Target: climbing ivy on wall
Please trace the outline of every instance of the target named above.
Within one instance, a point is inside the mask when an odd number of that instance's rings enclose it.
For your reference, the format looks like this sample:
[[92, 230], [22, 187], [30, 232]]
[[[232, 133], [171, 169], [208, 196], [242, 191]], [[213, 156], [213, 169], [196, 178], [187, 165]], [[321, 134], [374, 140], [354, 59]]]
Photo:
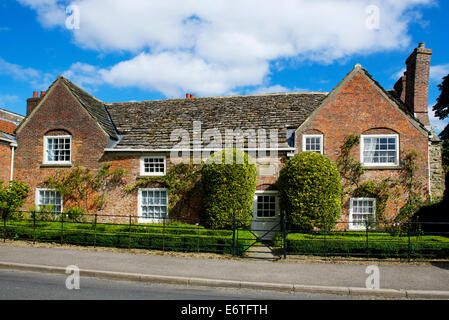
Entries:
[[385, 220], [385, 210], [389, 199], [397, 196], [397, 187], [400, 182], [396, 179], [388, 178], [364, 181], [361, 179], [365, 171], [361, 162], [353, 158], [351, 154], [354, 147], [358, 146], [360, 143], [360, 135], [352, 134], [345, 138], [344, 142], [340, 149], [340, 153], [337, 159], [337, 166], [339, 169], [342, 180], [342, 188], [343, 192], [342, 201], [348, 201], [350, 197], [367, 197], [376, 199], [376, 219], [379, 221]]
[[200, 185], [201, 181], [201, 172], [202, 164], [195, 164], [191, 163], [181, 163], [173, 165], [169, 168], [164, 176], [158, 176], [140, 177], [135, 184], [126, 186], [125, 191], [128, 193], [136, 193], [139, 188], [144, 188], [157, 185], [168, 189], [169, 199], [168, 208], [171, 217], [179, 217], [188, 215], [190, 211], [189, 209], [194, 205], [194, 200], [198, 199], [201, 195], [201, 189]]

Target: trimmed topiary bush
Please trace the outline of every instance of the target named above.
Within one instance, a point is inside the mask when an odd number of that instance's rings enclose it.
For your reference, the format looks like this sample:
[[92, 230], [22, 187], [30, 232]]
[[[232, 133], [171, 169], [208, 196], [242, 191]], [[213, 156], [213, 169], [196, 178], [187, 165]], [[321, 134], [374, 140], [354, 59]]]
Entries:
[[214, 229], [227, 228], [231, 228], [233, 219], [233, 211], [236, 210], [236, 221], [238, 227], [249, 226], [251, 222], [252, 215], [254, 194], [256, 189], [256, 179], [257, 175], [256, 166], [245, 152], [235, 149], [226, 149], [215, 153], [207, 160], [202, 169], [201, 178], [204, 211], [206, 222], [209, 227]]
[[288, 161], [285, 167], [281, 170], [279, 180], [279, 189], [281, 204], [281, 209], [286, 211], [287, 218], [289, 223], [302, 230], [312, 230], [318, 228], [322, 230], [330, 230], [334, 228], [340, 216], [341, 210], [341, 183], [339, 171], [334, 162], [322, 155], [314, 152], [304, 152], [296, 155]]

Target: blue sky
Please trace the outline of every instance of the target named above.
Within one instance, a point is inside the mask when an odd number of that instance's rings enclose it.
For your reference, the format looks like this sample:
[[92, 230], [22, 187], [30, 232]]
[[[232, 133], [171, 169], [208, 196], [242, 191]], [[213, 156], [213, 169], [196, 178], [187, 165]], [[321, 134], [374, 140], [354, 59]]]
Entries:
[[[384, 88], [390, 90], [405, 67], [405, 60], [420, 41], [433, 50], [429, 98], [429, 108], [433, 106], [439, 94], [437, 87], [443, 76], [449, 73], [449, 44], [447, 37], [448, 2], [433, 0], [279, 0], [275, 1], [251, 0], [130, 0], [126, 1], [116, 0], [0, 0], [0, 107], [22, 114], [26, 111], [26, 98], [31, 97], [33, 91], [45, 91], [60, 73], [104, 102], [159, 99], [183, 97], [188, 92], [200, 97], [207, 96], [293, 91], [331, 91], [356, 63], [362, 64]], [[437, 121], [431, 111], [431, 122], [438, 133], [448, 121]]]

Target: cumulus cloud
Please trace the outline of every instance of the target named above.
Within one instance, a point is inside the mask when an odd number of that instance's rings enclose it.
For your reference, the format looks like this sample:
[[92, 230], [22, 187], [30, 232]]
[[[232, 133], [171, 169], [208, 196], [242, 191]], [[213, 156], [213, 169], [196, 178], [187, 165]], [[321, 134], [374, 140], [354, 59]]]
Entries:
[[449, 73], [449, 64], [442, 64], [440, 65], [431, 66], [430, 69], [430, 79], [438, 83], [442, 83], [442, 79], [443, 77], [448, 75]]
[[33, 68], [28, 68], [17, 64], [11, 63], [7, 61], [0, 57], [0, 75], [5, 75], [10, 77], [16, 80], [21, 81], [28, 82], [32, 86], [37, 88], [41, 88], [48, 87], [53, 77], [51, 74], [42, 72]]
[[7, 104], [19, 101], [19, 97], [15, 95], [5, 94], [1, 94], [0, 92], [0, 107]]
[[[242, 87], [263, 85], [270, 72], [270, 66], [280, 59], [293, 59], [323, 63], [328, 63], [357, 54], [370, 54], [387, 50], [403, 49], [409, 45], [408, 27], [411, 21], [417, 17], [415, 9], [420, 5], [432, 4], [433, 0], [374, 0], [377, 10], [367, 10], [373, 4], [373, 0], [265, 0], [155, 0], [151, 1], [137, 0], [76, 0], [69, 3], [79, 8], [80, 28], [72, 30], [74, 42], [81, 47], [106, 52], [130, 52], [134, 57], [111, 66], [102, 66], [101, 74], [104, 81], [114, 86], [131, 86], [160, 91], [169, 97], [189, 90], [201, 94], [224, 94]], [[35, 11], [42, 26], [65, 28], [65, 11], [68, 1], [48, 0], [18, 0]]]
[[79, 86], [90, 90], [94, 90], [95, 86], [103, 83], [104, 81], [100, 74], [100, 70], [95, 66], [86, 63], [76, 62], [70, 66], [70, 68], [62, 73], [63, 76], [69, 79], [75, 83]]

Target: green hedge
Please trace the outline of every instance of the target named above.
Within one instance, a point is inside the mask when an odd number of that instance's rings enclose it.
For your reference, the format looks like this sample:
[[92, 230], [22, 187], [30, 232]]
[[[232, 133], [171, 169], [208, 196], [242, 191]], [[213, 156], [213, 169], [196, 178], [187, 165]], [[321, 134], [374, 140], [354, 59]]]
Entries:
[[312, 230], [316, 228], [323, 230], [330, 230], [334, 228], [341, 212], [341, 185], [340, 174], [337, 167], [333, 161], [322, 155], [314, 152], [303, 152], [290, 159], [282, 170], [278, 181], [281, 209], [285, 211], [290, 224], [302, 230]]
[[[382, 258], [408, 258], [409, 252], [409, 246], [408, 237], [393, 236], [387, 233], [372, 233], [368, 234], [368, 242], [367, 244], [365, 232], [355, 233], [357, 232], [348, 233], [308, 234], [291, 233], [287, 237], [287, 252], [290, 254], [307, 255], [328, 256], [363, 257]], [[418, 258], [449, 259], [449, 237], [425, 235], [426, 236], [410, 236], [410, 258]], [[275, 239], [277, 246], [282, 246], [281, 236], [279, 235]]]
[[247, 227], [251, 224], [253, 205], [253, 200], [256, 187], [257, 170], [255, 165], [246, 153], [240, 150], [234, 149], [225, 149], [225, 150], [214, 153], [203, 166], [201, 173], [202, 198], [205, 216], [208, 226], [214, 229], [225, 228], [232, 228], [233, 212], [236, 211], [236, 222], [238, 227]]
[[[172, 223], [164, 226], [155, 224], [142, 224], [129, 226], [124, 224], [96, 224], [96, 231], [92, 223], [75, 223], [65, 222], [63, 226], [64, 230], [62, 234], [62, 224], [58, 222], [37, 222], [34, 229], [32, 220], [24, 221], [7, 221], [6, 234], [8, 239], [22, 240], [42, 242], [52, 242], [77, 245], [105, 247], [149, 249], [173, 251], [180, 251], [211, 252], [223, 254], [232, 254], [232, 230], [212, 230], [199, 226], [180, 223]], [[242, 255], [248, 246], [256, 237], [247, 230], [238, 230], [236, 236], [236, 254]], [[4, 236], [4, 226], [0, 225], [0, 236]]]

